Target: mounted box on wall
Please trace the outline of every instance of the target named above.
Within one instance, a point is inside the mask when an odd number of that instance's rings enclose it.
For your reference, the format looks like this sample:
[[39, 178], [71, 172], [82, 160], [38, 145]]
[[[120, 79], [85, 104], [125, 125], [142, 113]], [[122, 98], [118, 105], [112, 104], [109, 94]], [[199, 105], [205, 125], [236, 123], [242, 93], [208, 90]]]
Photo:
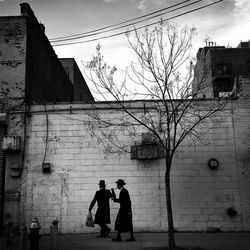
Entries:
[[43, 162], [42, 165], [42, 169], [43, 173], [50, 173], [51, 171], [51, 163], [49, 162]]
[[11, 177], [16, 178], [20, 176], [20, 168], [18, 164], [14, 164], [10, 166], [11, 170]]
[[2, 150], [6, 152], [13, 152], [20, 151], [21, 147], [21, 137], [19, 136], [5, 136], [3, 137], [2, 146]]

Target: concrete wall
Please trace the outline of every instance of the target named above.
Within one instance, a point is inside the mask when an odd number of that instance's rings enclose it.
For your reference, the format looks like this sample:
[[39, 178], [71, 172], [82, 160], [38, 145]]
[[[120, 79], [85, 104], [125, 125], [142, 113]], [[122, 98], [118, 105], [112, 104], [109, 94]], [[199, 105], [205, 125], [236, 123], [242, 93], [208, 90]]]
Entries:
[[[115, 187], [115, 179], [120, 178], [125, 179], [132, 201], [134, 227], [136, 231], [163, 231], [167, 229], [164, 181], [164, 160], [137, 161], [131, 159], [129, 154], [110, 153], [103, 141], [98, 127], [93, 127], [90, 116], [86, 113], [93, 114], [97, 111], [107, 119], [119, 119], [119, 115], [125, 115], [117, 111], [112, 111], [97, 103], [93, 111], [91, 105], [65, 105], [47, 106], [48, 113], [48, 135], [46, 127], [46, 115], [44, 106], [32, 106], [32, 113], [27, 128], [27, 138], [25, 166], [22, 177], [20, 218], [22, 224], [29, 224], [33, 216], [38, 216], [43, 232], [49, 232], [49, 226], [54, 219], [58, 219], [60, 232], [87, 232], [100, 230], [96, 228], [91, 229], [84, 226], [88, 208], [96, 190], [100, 179], [106, 179], [107, 188]], [[188, 142], [180, 147], [174, 158], [172, 173], [172, 193], [174, 217], [174, 225], [177, 230], [192, 230], [197, 231], [218, 228], [224, 231], [235, 230], [250, 230], [249, 211], [249, 143], [248, 137], [249, 131], [249, 99], [242, 99], [230, 103], [225, 111], [205, 124], [204, 137], [198, 144], [190, 146]], [[53, 169], [49, 175], [42, 172], [42, 164], [44, 160], [51, 163]], [[117, 135], [121, 141], [131, 145], [125, 131], [117, 129]], [[119, 206], [111, 201], [111, 209], [112, 229]], [[219, 169], [211, 170], [207, 163], [210, 158], [216, 158], [219, 162]], [[230, 206], [239, 212], [235, 217], [228, 216], [227, 210]], [[138, 141], [143, 130], [137, 129]], [[45, 156], [46, 141], [48, 142]]]

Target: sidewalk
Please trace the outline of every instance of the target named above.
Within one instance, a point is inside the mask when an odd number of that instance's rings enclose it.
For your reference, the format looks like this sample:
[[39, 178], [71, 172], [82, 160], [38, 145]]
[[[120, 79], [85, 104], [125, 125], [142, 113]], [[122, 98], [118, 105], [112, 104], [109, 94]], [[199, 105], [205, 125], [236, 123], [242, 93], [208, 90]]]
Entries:
[[[167, 233], [146, 233], [135, 233], [136, 242], [112, 242], [111, 239], [116, 235], [112, 232], [108, 238], [96, 238], [97, 234], [64, 234], [58, 236], [58, 249], [61, 250], [126, 250], [162, 250], [168, 246], [168, 240]], [[203, 250], [250, 250], [250, 233], [244, 233], [176, 233], [176, 245], [184, 247], [199, 247]], [[42, 235], [40, 242], [40, 250], [50, 250], [50, 239], [49, 235]], [[15, 242], [12, 250], [19, 250], [19, 238], [15, 236]], [[3, 243], [3, 238], [0, 238], [0, 250], [6, 250]], [[26, 249], [29, 250], [29, 242], [27, 239]], [[128, 238], [128, 234], [123, 234], [124, 239]]]

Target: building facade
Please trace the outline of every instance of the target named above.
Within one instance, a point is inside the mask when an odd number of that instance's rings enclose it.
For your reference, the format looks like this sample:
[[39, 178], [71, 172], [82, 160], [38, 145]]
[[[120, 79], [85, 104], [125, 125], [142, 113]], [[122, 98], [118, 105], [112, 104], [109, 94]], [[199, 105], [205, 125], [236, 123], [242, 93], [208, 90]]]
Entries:
[[[21, 16], [0, 17], [1, 23], [1, 40], [0, 44], [1, 48], [1, 61], [0, 65], [1, 73], [1, 97], [7, 99], [14, 98], [15, 102], [17, 98], [24, 99], [26, 103], [39, 103], [48, 101], [52, 102], [59, 101], [73, 101], [73, 87], [48, 40], [44, 32], [44, 26], [39, 24], [34, 14], [29, 5], [24, 3], [25, 4], [21, 4]], [[12, 96], [9, 96], [10, 88]]]
[[[1, 144], [5, 134], [22, 138], [20, 149], [24, 156], [25, 132], [25, 124], [26, 116], [30, 104], [50, 102], [69, 102], [78, 101], [85, 102], [93, 101], [93, 98], [84, 80], [81, 76], [76, 64], [72, 62], [72, 70], [74, 77], [72, 82], [50, 44], [48, 39], [45, 34], [45, 27], [39, 23], [30, 7], [27, 3], [21, 4], [21, 16], [0, 16], [0, 109], [1, 113], [0, 124], [0, 140]], [[0, 154], [0, 225], [3, 226], [4, 212], [4, 205], [7, 210], [13, 210], [17, 217], [19, 213], [20, 197], [18, 193], [20, 183], [17, 181], [12, 181], [6, 177], [5, 172], [6, 166], [12, 166], [12, 169], [16, 169], [16, 176], [21, 173], [24, 157], [13, 151], [11, 157], [5, 157], [5, 154], [1, 149]], [[15, 110], [23, 113], [19, 121], [12, 123], [9, 119], [8, 113]], [[74, 99], [74, 92], [83, 94]], [[16, 216], [13, 221], [19, 221]]]
[[[167, 219], [164, 178], [165, 174], [164, 159], [136, 159], [129, 153], [116, 153], [110, 152], [107, 142], [103, 139], [100, 127], [94, 125], [92, 116], [98, 114], [108, 122], [127, 115], [118, 110], [110, 110], [110, 104], [97, 103], [92, 105], [88, 104], [65, 104], [47, 105], [45, 110], [44, 105], [33, 105], [30, 110], [30, 115], [27, 119], [27, 134], [25, 159], [21, 176], [17, 178], [11, 177], [15, 170], [7, 166], [6, 171], [6, 179], [11, 178], [20, 183], [18, 194], [20, 200], [19, 221], [15, 221], [20, 225], [29, 225], [33, 216], [37, 215], [42, 227], [41, 232], [48, 233], [52, 220], [59, 220], [59, 230], [63, 233], [71, 233], [94, 232], [99, 228], [90, 229], [85, 226], [85, 219], [87, 215], [89, 205], [98, 187], [99, 179], [105, 179], [108, 188], [115, 187], [115, 181], [119, 178], [124, 179], [132, 199], [133, 219], [135, 231], [167, 231]], [[224, 231], [238, 231], [250, 229], [250, 206], [249, 142], [248, 138], [250, 113], [249, 98], [240, 98], [229, 103], [224, 111], [207, 121], [202, 132], [203, 138], [195, 144], [184, 142], [176, 153], [173, 162], [171, 177], [174, 225], [177, 231], [204, 231], [214, 229]], [[129, 147], [135, 144], [129, 140], [128, 134], [118, 126], [115, 131], [119, 140]], [[131, 108], [138, 113], [143, 112], [146, 103], [140, 102], [134, 102]], [[111, 201], [111, 207], [112, 229], [119, 205]], [[140, 142], [145, 129], [138, 127], [134, 140]], [[206, 100], [200, 106], [206, 108]], [[6, 152], [8, 158], [14, 152]], [[150, 108], [148, 101], [146, 106]], [[16, 216], [10, 215], [12, 219]]]
[[[226, 92], [227, 93], [231, 94], [234, 89], [235, 80], [238, 78], [245, 79], [249, 79], [250, 75], [250, 42], [241, 42], [237, 48], [227, 48], [224, 46], [209, 46], [199, 49], [197, 53], [197, 62], [195, 66], [194, 79], [193, 87], [196, 88], [198, 84], [202, 81], [204, 81], [204, 91], [197, 97], [204, 98], [213, 98], [225, 96]], [[244, 87], [249, 88], [249, 86], [247, 85]]]

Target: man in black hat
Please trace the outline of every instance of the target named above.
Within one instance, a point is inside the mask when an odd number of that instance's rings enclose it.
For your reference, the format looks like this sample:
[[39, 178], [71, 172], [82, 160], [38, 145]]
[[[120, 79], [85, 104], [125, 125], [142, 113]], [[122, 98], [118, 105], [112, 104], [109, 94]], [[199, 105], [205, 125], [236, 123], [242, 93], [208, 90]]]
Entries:
[[100, 180], [99, 185], [100, 190], [96, 191], [95, 195], [89, 207], [89, 209], [90, 213], [97, 200], [97, 204], [98, 208], [95, 215], [94, 223], [99, 225], [101, 227], [100, 234], [100, 235], [96, 237], [104, 237], [108, 236], [108, 235], [111, 230], [106, 224], [110, 224], [110, 210], [109, 201], [112, 196], [112, 193], [108, 190], [106, 189], [106, 185], [104, 180]]
[[120, 204], [120, 208], [117, 215], [115, 223], [115, 230], [117, 230], [117, 237], [111, 240], [118, 242], [122, 240], [121, 235], [122, 232], [130, 232], [130, 237], [125, 241], [135, 241], [135, 238], [133, 232], [132, 216], [131, 201], [130, 196], [128, 190], [125, 189], [124, 186], [126, 184], [123, 179], [119, 179], [116, 181], [117, 187], [120, 190], [119, 199], [118, 199], [114, 197], [111, 199], [115, 202], [121, 203]]

